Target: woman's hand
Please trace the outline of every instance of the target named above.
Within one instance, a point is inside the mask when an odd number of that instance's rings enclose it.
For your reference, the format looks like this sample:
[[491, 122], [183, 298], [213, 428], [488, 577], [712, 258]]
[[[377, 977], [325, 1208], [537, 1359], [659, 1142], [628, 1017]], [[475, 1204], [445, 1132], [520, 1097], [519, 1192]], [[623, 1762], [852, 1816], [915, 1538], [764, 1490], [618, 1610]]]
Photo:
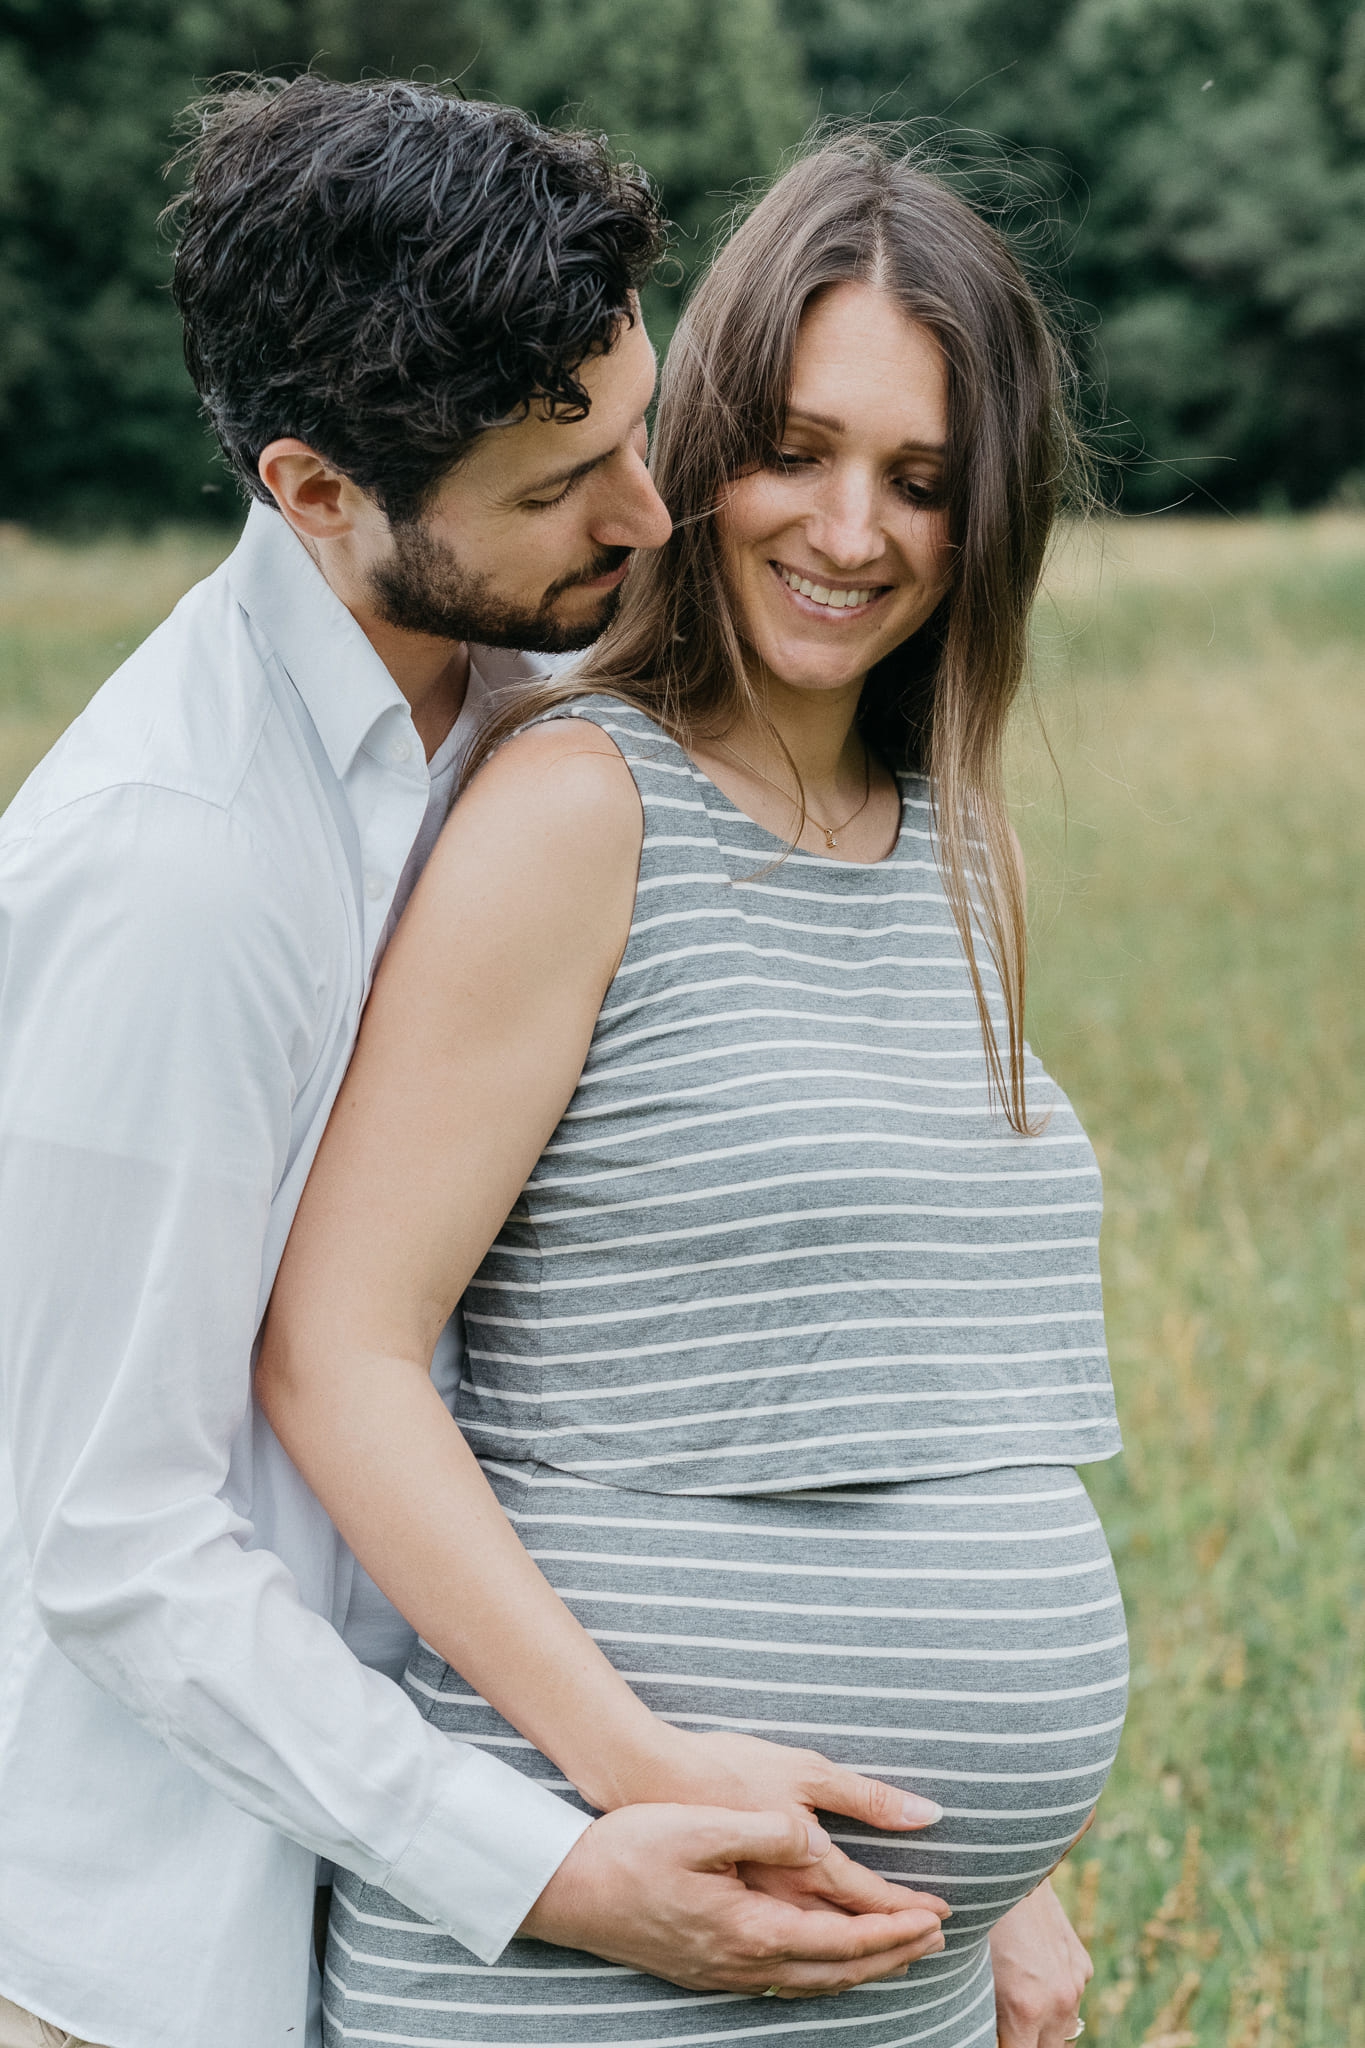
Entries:
[[694, 1734], [655, 1719], [645, 1748], [601, 1760], [602, 1775], [579, 1787], [592, 1804], [610, 1810], [623, 1804], [665, 1802], [767, 1811], [792, 1806], [844, 1815], [882, 1830], [899, 1831], [931, 1826], [942, 1818], [942, 1809], [934, 1802], [866, 1777], [815, 1752], [729, 1732]]
[[993, 1927], [990, 1944], [995, 1981], [999, 2048], [1057, 2048], [1076, 2036], [1081, 1998], [1093, 1973], [1093, 1964], [1047, 1879]]

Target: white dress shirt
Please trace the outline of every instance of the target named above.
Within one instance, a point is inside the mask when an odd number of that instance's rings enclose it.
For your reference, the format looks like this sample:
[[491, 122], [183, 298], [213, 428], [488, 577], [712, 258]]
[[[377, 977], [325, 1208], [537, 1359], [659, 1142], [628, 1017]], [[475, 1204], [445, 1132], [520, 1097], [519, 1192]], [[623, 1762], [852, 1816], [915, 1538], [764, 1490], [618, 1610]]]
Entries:
[[[301, 2048], [309, 2033], [310, 1920], [318, 1856], [349, 1865], [492, 1961], [587, 1823], [579, 1813], [506, 1766], [435, 1733], [391, 1678], [412, 1638], [354, 1561], [249, 1398], [252, 1347], [300, 1192], [346, 1063], [397, 888], [436, 798], [406, 700], [277, 512], [256, 506], [238, 547], [98, 693], [0, 820], [0, 1993], [76, 2035], [119, 2048]], [[537, 672], [525, 658], [478, 651], [476, 688], [498, 688]]]

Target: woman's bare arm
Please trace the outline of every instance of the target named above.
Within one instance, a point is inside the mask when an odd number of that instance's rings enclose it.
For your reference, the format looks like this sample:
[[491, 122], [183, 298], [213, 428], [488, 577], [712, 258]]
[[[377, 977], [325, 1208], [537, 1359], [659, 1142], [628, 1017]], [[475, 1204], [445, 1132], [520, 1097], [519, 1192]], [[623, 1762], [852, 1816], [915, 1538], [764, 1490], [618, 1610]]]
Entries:
[[634, 781], [613, 745], [595, 726], [565, 720], [521, 735], [498, 753], [456, 808], [377, 977], [357, 1049], [298, 1213], [270, 1310], [258, 1378], [259, 1398], [289, 1452], [370, 1574], [424, 1638], [601, 1808], [647, 1799], [736, 1806], [817, 1805], [893, 1827], [925, 1824], [937, 1810], [808, 1753], [737, 1737], [696, 1737], [663, 1724], [635, 1696], [528, 1557], [428, 1376], [437, 1337], [521, 1190], [576, 1086], [602, 999], [628, 940], [643, 827]]

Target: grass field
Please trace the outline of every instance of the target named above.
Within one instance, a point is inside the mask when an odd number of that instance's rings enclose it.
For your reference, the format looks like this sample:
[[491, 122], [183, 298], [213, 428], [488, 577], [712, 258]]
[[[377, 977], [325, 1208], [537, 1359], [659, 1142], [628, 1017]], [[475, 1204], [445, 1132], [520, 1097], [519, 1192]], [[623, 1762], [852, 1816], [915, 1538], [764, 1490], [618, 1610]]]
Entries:
[[[1039, 617], [1039, 695], [1062, 785], [1029, 719], [1016, 737], [1019, 820], [1032, 871], [1036, 946], [1030, 1033], [1088, 1122], [1107, 1175], [1105, 1266], [1110, 1335], [1128, 1455], [1089, 1474], [1115, 1550], [1132, 1626], [1135, 1682], [1126, 1746], [1097, 1823], [1061, 1881], [1098, 1961], [1087, 2038], [1131, 2048], [1365, 2048], [1365, 1421], [1362, 1184], [1365, 1174], [1365, 519], [1109, 524], [1066, 544]], [[0, 801], [103, 676], [216, 555], [211, 541], [62, 550], [0, 540]]]

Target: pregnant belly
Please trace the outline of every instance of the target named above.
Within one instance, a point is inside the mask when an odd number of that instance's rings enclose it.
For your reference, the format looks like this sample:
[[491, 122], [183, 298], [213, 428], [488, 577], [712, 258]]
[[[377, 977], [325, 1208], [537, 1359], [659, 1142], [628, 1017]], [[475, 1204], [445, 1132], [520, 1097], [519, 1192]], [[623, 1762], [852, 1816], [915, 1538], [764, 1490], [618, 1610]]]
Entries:
[[[625, 1492], [568, 1479], [543, 1467], [490, 1467], [489, 1476], [539, 1567], [644, 1701], [663, 1718], [694, 1730], [733, 1729], [808, 1748], [941, 1803], [943, 1821], [911, 1836], [883, 1834], [834, 1815], [825, 1822], [846, 1851], [898, 1882], [936, 1892], [950, 1903], [949, 1953], [979, 1938], [1055, 1864], [1094, 1807], [1116, 1752], [1125, 1706], [1127, 1663], [1123, 1609], [1103, 1533], [1081, 1482], [1071, 1468], [1015, 1468], [948, 1479], [778, 1496], [707, 1499]], [[406, 1683], [434, 1723], [569, 1794], [554, 1769], [432, 1653], [420, 1647]]]

